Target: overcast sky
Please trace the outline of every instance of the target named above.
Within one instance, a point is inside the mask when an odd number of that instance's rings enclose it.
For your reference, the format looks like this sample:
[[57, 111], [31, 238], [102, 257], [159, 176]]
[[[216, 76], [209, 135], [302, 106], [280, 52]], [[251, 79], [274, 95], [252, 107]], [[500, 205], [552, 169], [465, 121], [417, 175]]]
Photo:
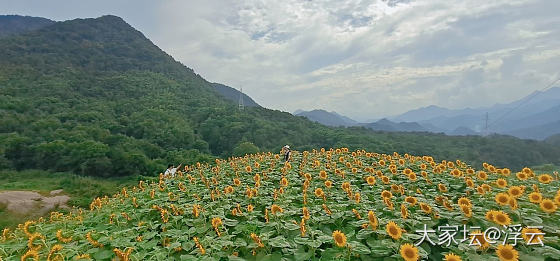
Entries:
[[57, 20], [100, 16], [106, 14], [118, 15], [143, 33], [165, 51], [210, 81], [240, 88], [264, 107], [292, 112], [298, 109], [327, 109], [363, 121], [402, 113], [415, 108], [431, 105], [453, 108], [476, 107], [508, 102], [518, 99], [544, 87], [560, 76], [560, 1], [554, 0], [392, 0], [352, 1], [348, 0], [304, 1], [207, 1], [140, 1], [99, 0], [93, 1], [0, 0], [0, 13], [39, 16]]

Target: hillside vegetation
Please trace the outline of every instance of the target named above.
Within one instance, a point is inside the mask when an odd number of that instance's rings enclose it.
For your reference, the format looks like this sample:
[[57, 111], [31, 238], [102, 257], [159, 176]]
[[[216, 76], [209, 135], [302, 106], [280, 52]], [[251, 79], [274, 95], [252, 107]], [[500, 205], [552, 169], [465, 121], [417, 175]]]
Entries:
[[218, 94], [210, 83], [165, 53], [120, 18], [113, 16], [104, 16], [96, 19], [79, 19], [55, 23], [30, 32], [25, 32], [0, 39], [0, 169], [39, 169], [96, 176], [154, 175], [165, 169], [167, 163], [213, 162], [215, 158], [243, 154], [243, 144], [252, 143], [261, 151], [278, 151], [285, 143], [301, 150], [319, 147], [349, 147], [389, 153], [394, 152], [433, 155], [436, 159], [457, 158], [478, 166], [485, 161], [519, 170], [524, 167], [549, 163], [560, 164], [560, 148], [549, 143], [521, 140], [506, 136], [478, 137], [450, 137], [438, 134], [418, 133], [389, 133], [375, 132], [362, 128], [330, 128], [287, 113], [253, 106], [240, 113], [235, 104]]
[[[4, 229], [0, 239], [0, 256], [1, 260], [49, 259], [142, 260], [148, 258], [156, 260], [307, 260], [318, 258], [325, 260], [417, 260], [421, 259], [440, 260], [444, 257], [460, 256], [465, 260], [496, 260], [501, 257], [507, 260], [551, 260], [560, 256], [560, 244], [558, 236], [560, 193], [557, 174], [538, 174], [527, 168], [517, 173], [487, 164], [479, 172], [459, 160], [436, 162], [430, 156], [390, 155], [343, 149], [294, 152], [292, 162], [284, 163], [279, 154], [263, 153], [228, 160], [218, 160], [212, 165], [198, 163], [187, 167], [175, 177], [160, 176], [159, 182], [140, 182], [137, 186], [124, 188], [112, 197], [96, 198], [91, 202], [89, 210], [77, 209], [68, 214], [53, 212], [49, 218], [26, 222], [15, 229]], [[503, 234], [494, 242], [481, 236], [481, 232], [491, 227], [515, 228], [518, 224], [516, 245]], [[463, 231], [452, 235], [447, 245], [438, 228], [448, 225], [468, 229], [465, 240], [475, 238], [478, 245], [469, 245], [469, 241], [462, 241]], [[415, 246], [422, 238], [421, 229], [435, 230], [428, 235], [433, 244], [426, 240]]]

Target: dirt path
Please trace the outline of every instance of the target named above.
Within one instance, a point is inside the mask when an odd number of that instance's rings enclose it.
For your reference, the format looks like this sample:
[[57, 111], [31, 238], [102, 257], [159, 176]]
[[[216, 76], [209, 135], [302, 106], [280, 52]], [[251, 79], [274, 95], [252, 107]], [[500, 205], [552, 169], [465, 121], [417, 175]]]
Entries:
[[14, 213], [26, 215], [32, 214], [33, 215], [43, 215], [57, 208], [68, 208], [67, 203], [71, 197], [64, 195], [57, 195], [63, 191], [53, 191], [50, 193], [51, 197], [46, 197], [34, 191], [5, 191], [0, 193], [0, 204], [6, 205], [6, 210]]

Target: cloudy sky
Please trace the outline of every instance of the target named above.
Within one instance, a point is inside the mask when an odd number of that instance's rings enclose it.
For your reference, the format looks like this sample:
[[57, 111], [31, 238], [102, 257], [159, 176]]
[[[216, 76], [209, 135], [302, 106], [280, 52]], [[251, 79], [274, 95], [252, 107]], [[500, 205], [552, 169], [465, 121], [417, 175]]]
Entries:
[[18, 0], [14, 1], [0, 0], [0, 13], [47, 17], [54, 20], [63, 20], [112, 14], [120, 16], [168, 53], [210, 81], [223, 83], [243, 90], [265, 107], [287, 111], [321, 109], [338, 112], [362, 121], [393, 115], [424, 106], [435, 105], [451, 108], [479, 107], [516, 100], [546, 86], [560, 75], [560, 1], [540, 0], [382, 0], [360, 1], [345, 0], [223, 1], [194, 0], [184, 1], [117, 0], [75, 1]]

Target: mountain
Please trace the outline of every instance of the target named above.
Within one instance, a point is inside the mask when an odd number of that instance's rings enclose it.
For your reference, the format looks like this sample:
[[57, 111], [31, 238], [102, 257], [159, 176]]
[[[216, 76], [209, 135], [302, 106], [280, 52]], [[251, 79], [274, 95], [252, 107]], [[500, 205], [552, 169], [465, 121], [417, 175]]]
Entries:
[[560, 134], [554, 134], [556, 135], [549, 136], [549, 137], [545, 139], [545, 142], [551, 144], [555, 146], [560, 146]]
[[252, 98], [247, 95], [243, 93], [242, 93], [234, 88], [221, 84], [217, 83], [212, 83], [212, 87], [221, 95], [227, 99], [235, 103], [236, 104], [238, 104], [240, 96], [242, 94], [244, 106], [253, 107], [261, 107], [260, 105], [255, 102]]
[[415, 122], [428, 120], [436, 117], [440, 117], [449, 114], [451, 110], [437, 106], [433, 105], [425, 107], [409, 111], [397, 116], [389, 118], [393, 121], [400, 122]]
[[[103, 16], [98, 18], [78, 19], [53, 23], [38, 29], [0, 38], [0, 169], [38, 169], [108, 177], [137, 174], [154, 175], [164, 170], [169, 163], [215, 162], [217, 157], [228, 158], [235, 152], [242, 156], [244, 147], [262, 151], [277, 151], [287, 143], [296, 150], [310, 150], [314, 148], [346, 147], [351, 150], [362, 149], [386, 153], [407, 153], [415, 155], [432, 155], [436, 159], [456, 158], [477, 166], [485, 162], [514, 169], [547, 163], [560, 164], [560, 148], [544, 142], [522, 140], [509, 136], [475, 137], [451, 137], [440, 134], [395, 132], [389, 133], [376, 132], [360, 126], [342, 128], [328, 127], [288, 113], [259, 107], [248, 107], [243, 111], [239, 111], [236, 104], [220, 93], [215, 86], [156, 46], [140, 32], [117, 16]], [[344, 122], [349, 121], [343, 117], [338, 117]], [[341, 116], [331, 113], [330, 117]]]
[[542, 140], [548, 139], [547, 138], [560, 133], [560, 120], [543, 124], [526, 128], [521, 129], [517, 129], [509, 132], [507, 134], [517, 137], [529, 139]]
[[0, 15], [0, 38], [8, 36], [27, 32], [36, 30], [55, 23], [56, 22], [45, 18], [37, 17], [24, 16], [14, 15]]
[[327, 126], [355, 126], [359, 124], [357, 122], [345, 116], [339, 114], [335, 112], [328, 112], [324, 110], [318, 110], [306, 111], [298, 110], [293, 114], [297, 116], [302, 116], [312, 121], [320, 123]]
[[[505, 104], [498, 104], [488, 107], [459, 109], [455, 110], [448, 109], [436, 106], [430, 106], [417, 109], [389, 118], [391, 121], [415, 121], [424, 126], [433, 126], [436, 130], [442, 131], [452, 136], [458, 128], [465, 130], [464, 127], [470, 129], [469, 133], [481, 133], [485, 131], [486, 122], [485, 121], [487, 113], [488, 115], [489, 132], [515, 135], [521, 138], [541, 139], [546, 138], [545, 135], [560, 133], [560, 128], [556, 128], [554, 123], [560, 119], [560, 86], [543, 91], [536, 91], [518, 100]], [[531, 130], [545, 125], [554, 128], [534, 135], [529, 134]]]
[[384, 118], [378, 121], [371, 123], [362, 125], [364, 127], [378, 131], [395, 132], [424, 132], [428, 130], [416, 122], [402, 122], [396, 123]]

